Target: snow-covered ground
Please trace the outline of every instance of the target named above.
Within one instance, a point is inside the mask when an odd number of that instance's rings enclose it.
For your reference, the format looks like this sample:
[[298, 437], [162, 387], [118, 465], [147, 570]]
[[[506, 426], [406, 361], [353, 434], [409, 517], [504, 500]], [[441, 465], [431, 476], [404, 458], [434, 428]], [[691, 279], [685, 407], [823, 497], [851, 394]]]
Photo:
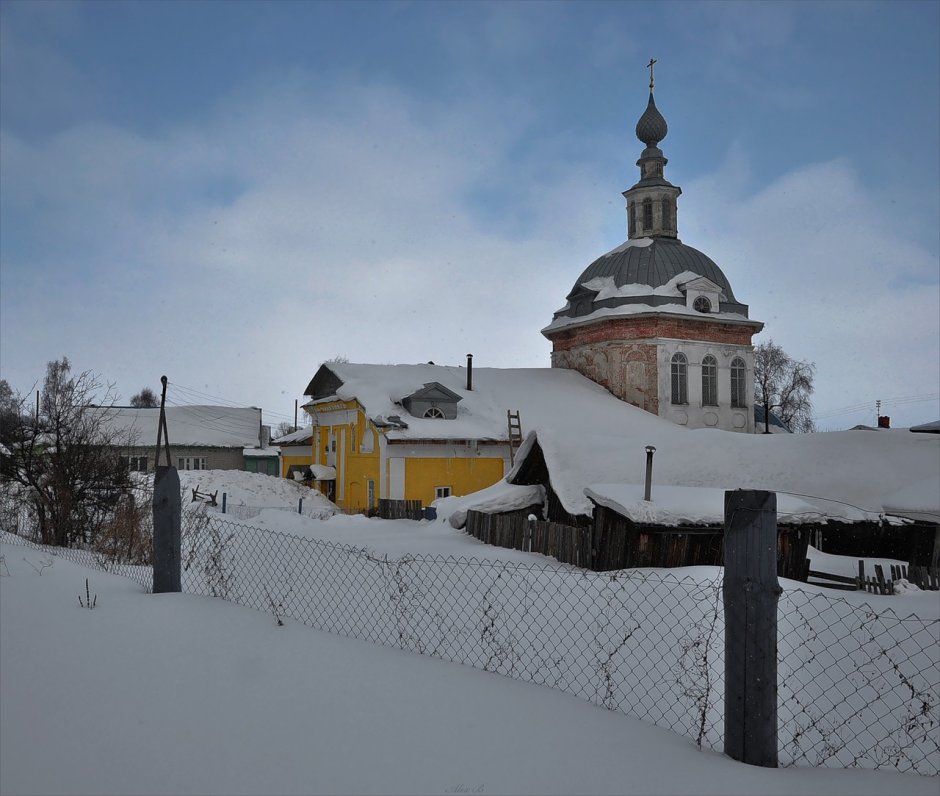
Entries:
[[[317, 491], [291, 480], [238, 470], [190, 470], [179, 472], [181, 492], [184, 506], [193, 503], [193, 490], [203, 495], [214, 495], [220, 510], [224, 494], [227, 512], [237, 516], [250, 516], [265, 508], [276, 508], [297, 512], [299, 508], [305, 516], [328, 517], [340, 510], [335, 505]], [[152, 475], [148, 478], [152, 484]]]
[[[701, 751], [679, 736], [552, 689], [309, 629], [289, 620], [279, 628], [271, 616], [218, 600], [188, 595], [148, 595], [129, 580], [75, 565], [32, 549], [2, 543], [0, 571], [0, 791], [4, 794], [394, 794], [398, 793], [641, 794], [936, 794], [937, 779], [889, 772], [799, 768], [765, 769], [739, 764], [713, 751]], [[87, 577], [97, 601], [93, 611], [79, 606]]]
[[[715, 723], [721, 700], [720, 654], [706, 660], [681, 652], [712, 616], [720, 617], [704, 648], [721, 649], [720, 569], [705, 567], [604, 576], [589, 575], [543, 556], [484, 545], [445, 521], [389, 521], [337, 514], [327, 500], [292, 482], [251, 473], [206, 471], [181, 474], [183, 496], [219, 490], [253, 517], [187, 501], [184, 526], [204, 529], [184, 536], [185, 590], [222, 593], [259, 611], [196, 595], [150, 595], [130, 581], [19, 545], [0, 544], [0, 793], [936, 793], [937, 779], [882, 771], [794, 768], [767, 770], [737, 764], [711, 750], [721, 726], [710, 722], [702, 752], [686, 737], [631, 718], [638, 715], [668, 726], [687, 723], [689, 695], [694, 712], [698, 674], [712, 678], [701, 709]], [[935, 623], [940, 615], [938, 596], [912, 588], [895, 597], [839, 592], [784, 580], [781, 602], [781, 722], [801, 739], [780, 737], [790, 761], [807, 767], [826, 742], [900, 718], [901, 724], [875, 746], [910, 737], [903, 725], [909, 693], [895, 691], [896, 673], [924, 675], [927, 700], [935, 698], [939, 660]], [[642, 641], [629, 655], [613, 643], [626, 622]], [[93, 612], [79, 606], [86, 576], [98, 601]], [[812, 552], [831, 572], [857, 563]], [[288, 617], [347, 636], [377, 640], [384, 646], [315, 630]], [[921, 739], [918, 754], [940, 748]], [[300, 496], [315, 513], [297, 511]], [[617, 675], [602, 682], [608, 663]]]

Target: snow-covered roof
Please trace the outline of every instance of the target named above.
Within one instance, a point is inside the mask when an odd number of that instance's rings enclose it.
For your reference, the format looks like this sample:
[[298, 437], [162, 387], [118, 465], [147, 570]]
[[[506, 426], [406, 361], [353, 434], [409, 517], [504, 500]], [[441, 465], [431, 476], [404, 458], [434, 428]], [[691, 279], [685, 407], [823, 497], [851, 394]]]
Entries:
[[250, 458], [277, 457], [280, 453], [280, 448], [275, 446], [263, 448], [255, 447], [245, 447], [243, 450], [243, 455]]
[[[342, 382], [335, 397], [359, 400], [369, 417], [381, 421], [398, 414], [409, 426], [387, 430], [388, 439], [507, 439], [506, 410], [519, 410], [525, 441], [517, 453], [511, 479], [536, 442], [544, 453], [552, 488], [568, 513], [590, 515], [593, 507], [584, 490], [592, 484], [643, 484], [645, 477], [645, 445], [654, 445], [653, 488], [663, 485], [725, 489], [763, 489], [796, 493], [826, 516], [859, 519], [889, 511], [908, 517], [907, 511], [940, 516], [940, 436], [885, 429], [876, 434], [860, 431], [762, 435], [707, 429], [689, 430], [617, 399], [606, 390], [573, 370], [556, 368], [518, 369], [473, 368], [473, 391], [466, 390], [466, 368], [429, 365], [370, 365], [330, 363], [328, 367]], [[394, 403], [435, 380], [462, 396], [455, 420], [416, 418]], [[306, 405], [312, 412], [330, 396]]]
[[870, 514], [890, 513], [913, 518], [940, 517], [940, 437], [930, 434], [911, 434], [906, 430], [846, 431], [805, 434], [748, 434], [709, 429], [687, 430], [648, 414], [653, 422], [642, 425], [629, 422], [614, 428], [594, 420], [590, 412], [582, 412], [580, 421], [541, 428], [527, 438], [516, 455], [516, 466], [508, 477], [512, 479], [536, 444], [542, 449], [552, 486], [566, 511], [572, 514], [591, 514], [592, 506], [584, 490], [594, 484], [641, 484], [645, 482], [646, 445], [655, 446], [652, 481], [654, 495], [664, 486], [705, 487], [720, 489], [761, 489], [795, 495], [833, 519], [859, 520]]
[[[663, 526], [702, 525], [722, 526], [724, 522], [725, 489], [709, 487], [693, 487], [658, 485], [651, 492], [651, 501], [645, 501], [645, 484], [594, 484], [585, 489], [586, 496], [598, 504], [609, 508], [637, 523]], [[777, 498], [777, 522], [791, 525], [832, 521], [879, 521], [880, 514], [862, 512], [837, 504], [823, 505], [813, 504], [791, 495], [779, 494]]]
[[913, 432], [932, 433], [940, 433], [940, 420], [938, 420], [915, 426], [911, 426], [909, 430]]
[[336, 471], [334, 467], [320, 464], [311, 464], [310, 468], [312, 472], [314, 480], [322, 480], [327, 481], [336, 479]]
[[[205, 405], [173, 406], [166, 408], [168, 438], [171, 446], [251, 448], [260, 446], [261, 409], [253, 407], [242, 408]], [[160, 408], [111, 407], [99, 409], [104, 425], [118, 434], [122, 443], [137, 446], [152, 446], [156, 444], [160, 412]]]
[[284, 446], [299, 445], [311, 442], [313, 435], [313, 427], [311, 425], [271, 440], [272, 444]]
[[[389, 424], [389, 417], [399, 416], [408, 428], [391, 428], [387, 433], [388, 440], [427, 439], [468, 439], [505, 442], [508, 438], [507, 410], [519, 410], [523, 433], [535, 428], [548, 428], [582, 420], [589, 413], [612, 429], [628, 424], [638, 428], [666, 423], [646, 412], [622, 402], [600, 386], [573, 370], [544, 368], [515, 369], [473, 368], [471, 390], [466, 390], [467, 368], [423, 364], [411, 365], [375, 365], [330, 362], [327, 366], [342, 383], [335, 391], [335, 397], [346, 400], [356, 399], [363, 406], [368, 417], [379, 425]], [[455, 419], [434, 419], [412, 416], [398, 403], [431, 382], [438, 382], [461, 397]], [[313, 415], [319, 405], [335, 399], [332, 395], [309, 402], [305, 407]]]

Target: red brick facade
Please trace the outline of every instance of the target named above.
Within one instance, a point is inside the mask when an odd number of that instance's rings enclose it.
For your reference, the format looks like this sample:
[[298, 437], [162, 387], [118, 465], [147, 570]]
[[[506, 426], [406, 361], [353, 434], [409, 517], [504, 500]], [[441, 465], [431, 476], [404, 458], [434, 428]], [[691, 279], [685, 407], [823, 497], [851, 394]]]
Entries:
[[545, 334], [553, 343], [553, 352], [565, 351], [581, 346], [607, 342], [667, 338], [748, 346], [752, 345], [752, 336], [762, 327], [761, 323], [736, 324], [701, 320], [674, 316], [663, 317], [641, 316], [608, 319], [571, 329], [565, 329]]

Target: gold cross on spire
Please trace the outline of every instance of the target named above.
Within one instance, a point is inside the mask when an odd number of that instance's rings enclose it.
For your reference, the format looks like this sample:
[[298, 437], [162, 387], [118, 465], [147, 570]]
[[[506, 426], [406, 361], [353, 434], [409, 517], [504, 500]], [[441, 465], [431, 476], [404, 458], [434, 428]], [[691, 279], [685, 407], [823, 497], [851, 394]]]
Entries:
[[651, 94], [653, 92], [654, 84], [654, 77], [653, 70], [654, 64], [658, 61], [652, 57], [647, 67], [650, 71], [650, 82], [649, 86]]

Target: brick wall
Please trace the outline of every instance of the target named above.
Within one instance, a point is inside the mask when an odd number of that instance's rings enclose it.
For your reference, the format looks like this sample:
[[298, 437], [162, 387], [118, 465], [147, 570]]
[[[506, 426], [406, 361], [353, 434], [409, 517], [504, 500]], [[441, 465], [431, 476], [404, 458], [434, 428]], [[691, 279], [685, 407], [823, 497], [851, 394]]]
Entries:
[[657, 338], [665, 338], [700, 341], [750, 346], [752, 336], [756, 331], [756, 326], [734, 324], [679, 317], [643, 317], [612, 318], [588, 325], [561, 331], [549, 335], [555, 352], [569, 350], [582, 346], [611, 341], [639, 340]]
[[574, 346], [564, 350], [554, 350], [551, 357], [552, 367], [573, 369], [604, 387], [621, 400], [655, 414], [659, 413], [657, 347], [649, 343], [632, 343], [616, 341]]

